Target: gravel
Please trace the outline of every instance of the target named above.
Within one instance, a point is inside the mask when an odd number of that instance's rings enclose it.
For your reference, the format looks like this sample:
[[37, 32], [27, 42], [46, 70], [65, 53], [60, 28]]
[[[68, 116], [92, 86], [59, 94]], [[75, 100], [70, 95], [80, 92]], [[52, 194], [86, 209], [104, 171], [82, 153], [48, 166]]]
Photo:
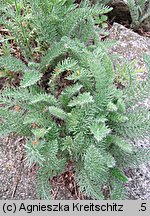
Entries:
[[20, 137], [14, 136], [13, 135], [6, 138], [0, 139], [0, 198], [1, 200], [10, 199], [8, 200], [15, 199], [21, 200], [30, 199], [35, 199], [37, 198], [36, 194], [35, 185], [35, 177], [34, 173], [32, 173], [30, 168], [26, 166], [26, 163], [24, 155], [24, 146], [25, 142], [23, 138], [24, 137]]

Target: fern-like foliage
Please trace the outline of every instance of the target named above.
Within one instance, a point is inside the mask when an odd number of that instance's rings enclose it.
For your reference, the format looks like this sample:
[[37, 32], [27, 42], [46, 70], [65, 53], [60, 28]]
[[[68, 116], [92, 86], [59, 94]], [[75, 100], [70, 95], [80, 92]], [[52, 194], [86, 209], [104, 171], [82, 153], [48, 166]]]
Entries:
[[135, 29], [136, 30], [144, 20], [150, 17], [150, 4], [149, 0], [124, 0], [127, 4], [129, 7], [132, 20], [132, 25], [133, 29]]
[[[127, 86], [125, 90], [117, 89], [114, 84], [115, 78], [114, 67], [105, 47], [98, 39], [94, 40], [94, 44], [90, 46], [86, 44], [84, 38], [79, 35], [75, 36], [75, 29], [81, 23], [93, 15], [107, 12], [109, 8], [96, 6], [90, 7], [88, 3], [85, 7], [78, 8], [69, 1], [48, 1], [44, 6], [43, 1], [38, 0], [35, 13], [37, 9], [37, 16], [41, 14], [45, 10], [45, 17], [41, 17], [41, 22], [47, 24], [43, 20], [47, 19], [49, 26], [52, 25], [52, 21], [58, 21], [57, 30], [54, 24], [54, 31], [58, 38], [53, 43], [42, 58], [40, 64], [33, 68], [31, 65], [25, 66], [17, 60], [13, 60], [14, 68], [23, 74], [22, 80], [18, 88], [12, 88], [8, 87], [1, 92], [0, 97], [0, 103], [3, 105], [0, 110], [0, 116], [2, 120], [0, 128], [1, 136], [13, 132], [26, 136], [27, 141], [26, 148], [26, 154], [29, 164], [35, 163], [39, 166], [39, 170], [37, 178], [37, 188], [41, 198], [49, 199], [49, 184], [48, 179], [64, 171], [68, 160], [73, 160], [75, 165], [75, 177], [80, 189], [90, 197], [97, 199], [104, 199], [103, 186], [107, 185], [110, 190], [110, 199], [121, 199], [124, 195], [124, 183], [128, 180], [123, 171], [124, 167], [133, 166], [150, 160], [150, 149], [135, 148], [132, 144], [133, 139], [137, 137], [147, 137], [150, 131], [149, 111], [135, 106], [136, 102], [130, 93], [133, 87]], [[49, 79], [49, 87], [48, 91], [42, 88], [39, 81], [47, 70], [51, 71], [51, 75]], [[143, 95], [147, 88], [148, 77], [146, 83], [139, 88], [138, 95]], [[43, 32], [40, 31], [42, 40], [48, 41], [48, 36], [43, 34], [47, 27], [45, 25]], [[92, 28], [89, 28], [89, 35], [96, 34], [92, 23]], [[69, 86], [65, 83], [64, 87], [60, 90], [59, 86], [61, 82], [69, 82]], [[41, 23], [37, 24], [37, 18], [35, 15], [35, 23], [40, 30]], [[144, 56], [149, 68], [148, 56]], [[70, 14], [70, 20], [68, 16], [67, 10]], [[58, 78], [63, 76], [63, 81]], [[76, 15], [74, 22], [72, 17]], [[3, 60], [5, 67], [7, 62]], [[136, 87], [133, 92], [136, 94]], [[35, 2], [31, 1], [34, 6]], [[51, 42], [51, 36], [49, 42]]]
[[89, 3], [85, 4], [79, 6], [71, 1], [63, 0], [48, 1], [44, 0], [45, 1], [37, 0], [39, 1], [32, 0], [31, 3], [32, 12], [34, 17], [34, 24], [40, 35], [40, 40], [45, 41], [52, 45], [55, 41], [59, 42], [62, 36], [67, 36], [71, 38], [78, 38], [86, 43], [87, 43], [89, 39], [93, 38], [92, 31], [96, 37], [95, 31], [93, 31], [94, 28], [93, 23], [93, 19], [94, 15], [107, 13], [112, 9], [106, 6], [102, 5], [98, 6], [98, 5], [91, 7], [88, 0], [87, 2]]

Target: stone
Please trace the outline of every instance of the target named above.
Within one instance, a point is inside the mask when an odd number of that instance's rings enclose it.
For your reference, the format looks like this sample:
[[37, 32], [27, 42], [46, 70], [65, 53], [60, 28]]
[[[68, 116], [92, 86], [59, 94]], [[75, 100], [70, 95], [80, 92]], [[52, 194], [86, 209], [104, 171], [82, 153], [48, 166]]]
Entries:
[[[142, 74], [137, 75], [141, 77], [141, 79], [145, 79], [147, 74], [147, 69], [142, 58], [143, 53], [148, 53], [146, 54], [150, 55], [150, 39], [139, 35], [131, 30], [126, 28], [118, 23], [114, 23], [112, 27], [109, 32], [109, 39], [112, 39], [117, 41], [117, 43], [110, 51], [111, 54], [119, 54], [120, 58], [119, 63], [123, 65], [124, 63], [124, 59], [128, 60], [130, 63], [132, 60], [136, 60], [136, 66], [137, 68], [141, 67], [145, 70], [144, 74], [145, 76]], [[150, 163], [148, 164], [142, 165], [138, 168], [131, 169], [131, 168], [125, 170], [126, 175], [127, 175], [130, 180], [126, 186], [126, 188], [128, 192], [128, 198], [132, 200], [138, 199], [143, 200], [150, 200]], [[150, 137], [149, 139], [139, 140], [134, 140], [134, 144], [137, 146], [144, 148], [150, 148]], [[145, 106], [149, 108], [150, 110], [150, 97], [148, 97], [141, 106]]]
[[118, 54], [122, 57], [122, 61], [124, 59], [130, 60], [128, 61], [136, 60], [137, 64], [137, 67], [145, 67], [145, 65], [142, 57], [143, 53], [150, 55], [150, 39], [146, 37], [144, 37], [136, 33], [120, 24], [116, 23], [115, 22], [109, 32], [109, 39], [115, 40], [117, 42], [115, 46], [114, 45], [111, 51], [114, 54]]

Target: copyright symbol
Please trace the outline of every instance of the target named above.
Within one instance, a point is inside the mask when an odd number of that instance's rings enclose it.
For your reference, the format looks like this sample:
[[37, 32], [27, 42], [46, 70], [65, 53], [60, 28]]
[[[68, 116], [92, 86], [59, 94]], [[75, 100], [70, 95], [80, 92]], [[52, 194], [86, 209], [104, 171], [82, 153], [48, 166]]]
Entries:
[[6, 203], [4, 203], [3, 208], [3, 212], [6, 213], [5, 208]]
[[4, 213], [11, 212], [15, 213], [16, 209], [16, 207], [15, 203], [11, 204], [8, 204], [8, 206], [5, 202], [3, 206], [3, 211]]

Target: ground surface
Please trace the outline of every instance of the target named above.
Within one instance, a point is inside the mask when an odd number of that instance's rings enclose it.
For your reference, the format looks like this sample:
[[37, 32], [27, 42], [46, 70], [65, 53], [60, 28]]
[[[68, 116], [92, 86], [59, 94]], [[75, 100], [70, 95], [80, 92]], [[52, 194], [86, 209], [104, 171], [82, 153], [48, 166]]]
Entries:
[[24, 154], [24, 139], [21, 137], [15, 137], [11, 136], [3, 139], [0, 139], [0, 199], [19, 199], [23, 200], [26, 199], [36, 199], [35, 186], [35, 175], [31, 171], [26, 165]]
[[[26, 165], [26, 159], [24, 153], [24, 149], [25, 141], [23, 137], [17, 137], [11, 136], [0, 140], [0, 199], [37, 199], [35, 187], [35, 171], [34, 167], [30, 168]], [[145, 72], [139, 75], [140, 79], [145, 79], [147, 72], [145, 66], [142, 59], [142, 53], [145, 52], [150, 54], [150, 39], [141, 36], [122, 26], [118, 24], [114, 24], [110, 32], [110, 38], [118, 41], [118, 44], [113, 47], [110, 52], [116, 54], [120, 53], [120, 63], [122, 63], [125, 58], [131, 61], [136, 58], [137, 62], [137, 67], [143, 67]], [[146, 199], [150, 200], [150, 163], [137, 169], [131, 169], [125, 170], [130, 180], [126, 187], [127, 187], [129, 199]], [[54, 188], [53, 193], [53, 199], [75, 199], [80, 198], [83, 196], [78, 197], [76, 192], [74, 192], [75, 196], [72, 195], [72, 190], [65, 186], [65, 182], [58, 177], [58, 181]], [[144, 149], [144, 147], [150, 147], [150, 140], [135, 141], [135, 145], [142, 145]], [[150, 100], [149, 98], [145, 101], [145, 105], [150, 107]]]

